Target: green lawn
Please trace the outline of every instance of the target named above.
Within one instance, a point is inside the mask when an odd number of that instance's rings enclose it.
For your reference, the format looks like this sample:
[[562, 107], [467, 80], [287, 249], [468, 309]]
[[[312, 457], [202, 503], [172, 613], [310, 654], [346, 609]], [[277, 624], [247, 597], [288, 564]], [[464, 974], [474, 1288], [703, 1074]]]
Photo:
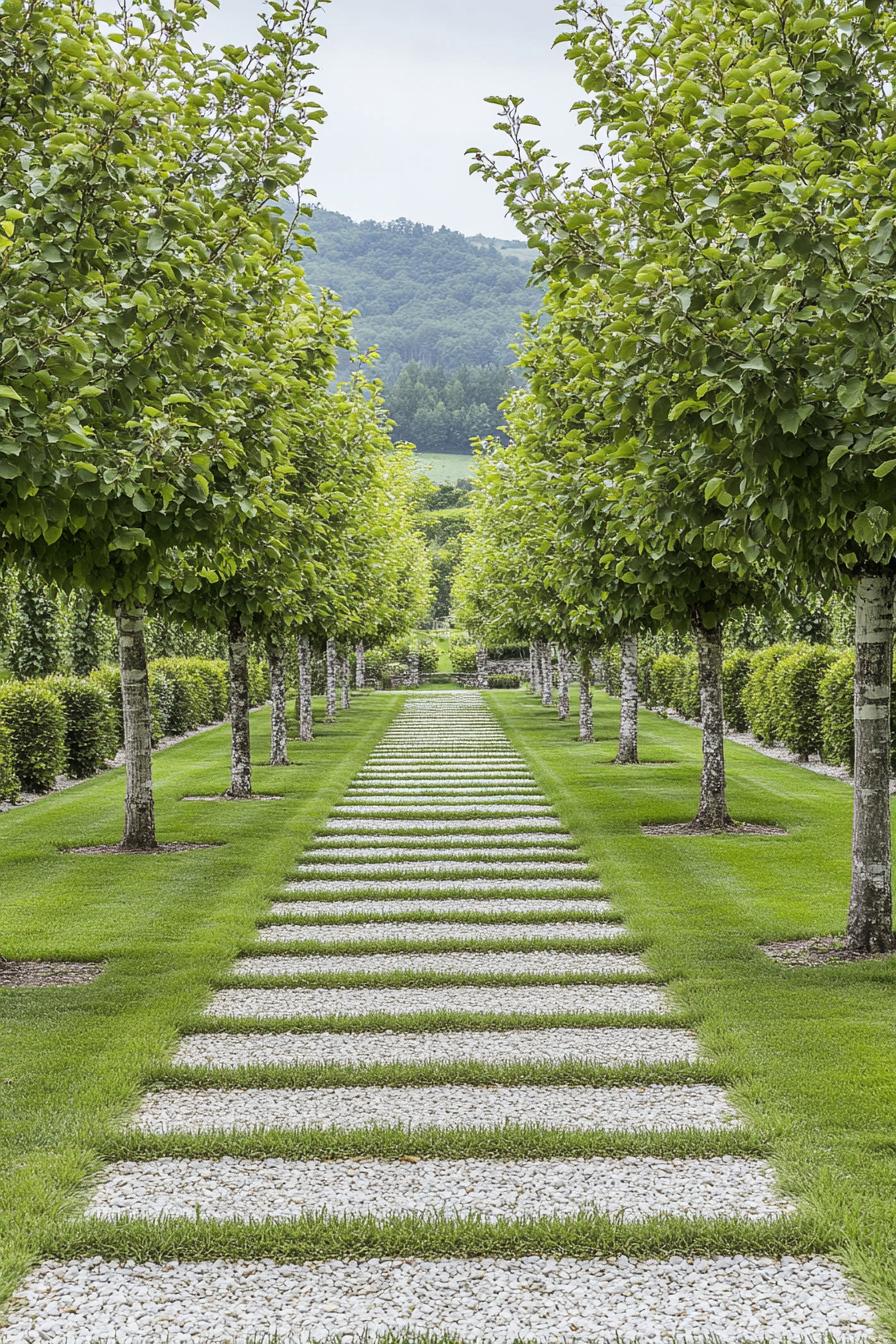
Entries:
[[636, 936], [645, 940], [647, 962], [670, 983], [679, 1008], [696, 1022], [703, 1042], [726, 1075], [791, 1190], [830, 1248], [863, 1283], [891, 1333], [896, 1331], [896, 959], [797, 971], [772, 963], [756, 946], [762, 942], [843, 931], [848, 893], [852, 795], [848, 786], [729, 744], [731, 808], [736, 819], [782, 824], [787, 837], [644, 837], [639, 824], [686, 820], [697, 810], [699, 732], [649, 714], [641, 718], [644, 757], [676, 763], [640, 768], [611, 766], [618, 706], [602, 696], [596, 703], [597, 743], [591, 748], [575, 742], [576, 731], [522, 693], [490, 695], [490, 702], [515, 743], [523, 750], [564, 821], [598, 865], [609, 894]]
[[417, 452], [414, 457], [421, 470], [437, 485], [454, 485], [462, 480], [471, 478], [475, 462], [472, 453], [431, 453]]
[[[0, 916], [7, 955], [108, 957], [109, 970], [91, 986], [67, 990], [0, 991], [2, 1010], [0, 1131], [0, 1265], [6, 1290], [29, 1262], [41, 1255], [347, 1257], [381, 1254], [515, 1254], [558, 1249], [569, 1254], [827, 1251], [845, 1261], [892, 1330], [896, 1324], [896, 963], [886, 962], [795, 971], [771, 963], [756, 948], [760, 941], [831, 932], [843, 926], [847, 890], [851, 797], [848, 787], [739, 748], [730, 748], [732, 810], [741, 819], [782, 823], [786, 837], [646, 838], [639, 823], [685, 820], [696, 808], [700, 735], [689, 727], [644, 714], [642, 745], [652, 767], [612, 767], [617, 705], [598, 697], [596, 746], [579, 746], [573, 721], [564, 725], [522, 691], [488, 697], [571, 831], [593, 860], [632, 935], [617, 947], [641, 948], [652, 969], [670, 983], [679, 1022], [695, 1024], [711, 1056], [706, 1062], [626, 1069], [582, 1065], [452, 1065], [246, 1069], [227, 1073], [173, 1067], [170, 1053], [179, 1033], [196, 1024], [210, 985], [229, 984], [231, 959], [253, 941], [253, 930], [302, 848], [397, 709], [401, 696], [364, 696], [308, 749], [293, 749], [303, 768], [258, 771], [257, 788], [286, 793], [284, 802], [241, 805], [179, 803], [180, 796], [226, 786], [228, 745], [224, 729], [192, 741], [157, 758], [161, 836], [225, 841], [219, 849], [150, 858], [60, 856], [57, 845], [117, 837], [122, 779], [115, 774], [0, 819], [5, 881]], [[82, 1207], [84, 1182], [106, 1159], [161, 1155], [540, 1155], [588, 1153], [770, 1153], [800, 1206], [799, 1216], [766, 1224], [657, 1217], [627, 1226], [599, 1216], [488, 1225], [472, 1220], [300, 1220], [288, 1226], [181, 1220], [160, 1224], [63, 1221]], [[120, 1124], [147, 1084], [246, 1086], [430, 1081], [627, 1083], [686, 1080], [725, 1082], [749, 1115], [743, 1133], [583, 1134], [511, 1127], [497, 1131], [310, 1131], [223, 1135], [127, 1135]], [[393, 975], [382, 983], [445, 983], [437, 977]], [[330, 983], [372, 983], [372, 977], [333, 977]], [[259, 761], [265, 715], [256, 718]]]
[[337, 800], [402, 701], [399, 695], [364, 696], [333, 727], [319, 726], [313, 746], [291, 745], [295, 769], [264, 769], [269, 721], [266, 711], [253, 716], [257, 790], [285, 795], [281, 803], [181, 803], [181, 796], [227, 788], [230, 738], [226, 728], [211, 731], [156, 756], [155, 772], [160, 839], [218, 841], [218, 848], [148, 857], [61, 855], [59, 846], [115, 841], [120, 837], [122, 778], [120, 770], [0, 817], [0, 951], [9, 958], [109, 959], [107, 971], [88, 987], [0, 990], [0, 1302], [29, 1263], [57, 1247], [61, 1219], [81, 1206], [80, 1189], [119, 1135], [122, 1119], [137, 1102], [148, 1074], [166, 1064], [183, 1026], [200, 1012], [212, 982], [226, 972], [238, 951], [253, 940], [255, 926], [293, 866], [298, 853]]

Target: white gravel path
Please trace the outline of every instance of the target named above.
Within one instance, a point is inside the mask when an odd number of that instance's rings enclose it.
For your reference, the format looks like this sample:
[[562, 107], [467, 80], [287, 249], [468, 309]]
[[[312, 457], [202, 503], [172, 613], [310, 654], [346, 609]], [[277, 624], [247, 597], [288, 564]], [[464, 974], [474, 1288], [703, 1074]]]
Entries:
[[[416, 913], [498, 915], [527, 914], [573, 914], [590, 915], [608, 913], [611, 907], [608, 901], [596, 898], [578, 899], [500, 898], [492, 899], [419, 899], [371, 900], [367, 899], [278, 902], [272, 906], [272, 914], [279, 916], [302, 916], [335, 917], [346, 915], [403, 915]], [[277, 940], [281, 937], [295, 938], [295, 931], [274, 935], [268, 928], [262, 931], [262, 940]]]
[[[617, 1027], [595, 1028], [564, 1027], [482, 1031], [402, 1032], [388, 1031], [351, 1033], [233, 1032], [198, 1033], [184, 1038], [175, 1057], [176, 1064], [201, 1067], [236, 1068], [257, 1064], [264, 1067], [312, 1064], [376, 1065], [380, 1064], [483, 1063], [490, 1065], [574, 1062], [612, 1066], [674, 1060], [695, 1061], [701, 1056], [694, 1035], [681, 1029]], [[680, 1088], [660, 1089], [667, 1104], [674, 1107]], [[723, 1097], [720, 1089], [710, 1088], [708, 1095]]]
[[537, 832], [531, 833], [522, 832], [484, 836], [477, 831], [451, 833], [444, 835], [366, 835], [319, 834], [312, 842], [314, 850], [321, 853], [334, 851], [348, 855], [354, 850], [385, 850], [396, 855], [437, 854], [458, 850], [497, 857], [505, 853], [535, 855], [578, 857], [579, 849], [571, 838], [562, 834]]
[[381, 953], [356, 955], [246, 956], [236, 962], [232, 972], [237, 976], [290, 976], [314, 974], [385, 974], [395, 972], [456, 974], [469, 973], [499, 975], [556, 975], [579, 974], [628, 975], [646, 974], [647, 968], [638, 956], [608, 953], [576, 953], [549, 951], [523, 952], [465, 952]]
[[477, 1013], [501, 1016], [517, 1014], [544, 1016], [555, 1014], [667, 1014], [673, 1011], [664, 990], [650, 985], [620, 985], [563, 984], [549, 985], [404, 987], [398, 988], [341, 988], [227, 989], [217, 992], [205, 1012], [207, 1016], [283, 1018], [290, 1017], [365, 1016], [371, 1014]]
[[542, 841], [530, 847], [508, 844], [501, 846], [466, 845], [438, 847], [430, 843], [399, 846], [391, 845], [370, 846], [333, 844], [325, 845], [318, 841], [301, 855], [301, 863], [332, 863], [337, 860], [351, 862], [374, 861], [378, 863], [397, 862], [405, 863], [461, 861], [467, 863], [484, 863], [490, 867], [493, 862], [530, 863], [562, 865], [559, 872], [564, 873], [585, 862], [574, 849], [557, 847]]
[[[511, 1344], [522, 1339], [538, 1344], [633, 1344], [714, 1338], [722, 1344], [741, 1344], [763, 1338], [777, 1344], [796, 1339], [817, 1344], [829, 1336], [848, 1344], [872, 1338], [873, 1318], [857, 1301], [840, 1270], [827, 1261], [741, 1257], [638, 1262], [622, 1257], [607, 1262], [532, 1257], [515, 1260], [363, 1260], [277, 1266], [270, 1262], [142, 1265], [85, 1261], [64, 1265], [51, 1262], [31, 1274], [14, 1300], [12, 1322], [0, 1336], [5, 1344], [92, 1344], [96, 1341], [139, 1344], [240, 1344], [276, 1335], [281, 1344], [362, 1344], [401, 1328], [456, 1337], [468, 1344]], [[47, 1297], [58, 1309], [47, 1317]]]
[[633, 1221], [654, 1215], [659, 1210], [669, 1216], [738, 1217], [756, 1221], [790, 1213], [792, 1205], [777, 1195], [772, 1170], [765, 1162], [728, 1156], [718, 1158], [665, 1160], [647, 1157], [513, 1160], [379, 1159], [336, 1160], [166, 1159], [114, 1164], [89, 1203], [88, 1214], [106, 1219], [179, 1217], [242, 1221], [289, 1220], [310, 1212], [338, 1217], [418, 1215], [457, 1218], [472, 1216], [493, 1223], [502, 1218], [525, 1219], [572, 1216], [587, 1210]]
[[490, 877], [562, 877], [588, 874], [590, 868], [586, 862], [574, 860], [560, 864], [528, 860], [511, 860], [469, 861], [461, 859], [420, 860], [375, 858], [359, 862], [342, 861], [336, 863], [319, 860], [311, 860], [306, 856], [295, 871], [297, 876], [357, 878], [403, 878], [455, 876]]
[[379, 922], [295, 925], [294, 937], [320, 944], [340, 944], [399, 940], [419, 943], [447, 940], [475, 942], [492, 942], [512, 939], [516, 941], [555, 939], [568, 939], [606, 941], [623, 936], [623, 926], [594, 920], [562, 922], [521, 923], [479, 923], [409, 920]]
[[563, 1086], [484, 1087], [453, 1085], [449, 1086], [214, 1090], [173, 1089], [152, 1093], [145, 1099], [133, 1123], [137, 1131], [154, 1133], [322, 1129], [359, 1130], [382, 1127], [411, 1131], [430, 1129], [500, 1130], [507, 1126], [546, 1128], [571, 1132], [598, 1130], [630, 1132], [668, 1132], [684, 1129], [736, 1128], [737, 1119], [720, 1090], [709, 1087], [598, 1088]]
[[[874, 1324], [836, 1267], [820, 1259], [698, 1258], [577, 1260], [531, 1255], [512, 1260], [345, 1260], [313, 1264], [225, 1263], [49, 1262], [33, 1272], [15, 1297], [0, 1344], [242, 1344], [276, 1336], [281, 1344], [372, 1344], [389, 1331], [446, 1334], [470, 1344], [753, 1344], [757, 1341], [866, 1344]], [[258, 930], [263, 945], [339, 947], [396, 939], [409, 945], [451, 939], [468, 950], [249, 955], [235, 963], [235, 977], [363, 974], [638, 975], [647, 969], [639, 957], [599, 948], [628, 933], [621, 925], [563, 919], [563, 915], [609, 913], [600, 885], [477, 691], [411, 695], [300, 862], [275, 915], [364, 915], [364, 923], [271, 925]], [[118, 1163], [101, 1179], [88, 1211], [101, 1218], [287, 1221], [299, 1216], [524, 1219], [598, 1212], [628, 1222], [656, 1215], [763, 1220], [790, 1213], [767, 1163], [745, 1158], [393, 1159], [293, 1160], [221, 1157]], [[199, 1068], [456, 1063], [585, 1063], [613, 1066], [700, 1060], [695, 1035], [674, 1027], [553, 1028], [476, 1031], [277, 1031], [277, 1018], [466, 1012], [495, 1014], [669, 1013], [673, 1007], [660, 985], [475, 985], [423, 987], [230, 988], [216, 993], [207, 1015], [269, 1018], [270, 1030], [197, 1033], [181, 1041], [175, 1063]], [[507, 1126], [578, 1132], [731, 1131], [743, 1123], [721, 1088], [708, 1085], [458, 1086], [159, 1089], [146, 1096], [132, 1127], [146, 1133], [278, 1130], [501, 1130]], [[588, 951], [496, 951], [488, 943], [561, 938], [594, 943]], [[502, 922], [470, 924], [450, 919], [377, 921], [368, 916], [496, 914]], [[509, 921], [506, 916], [539, 912], [558, 916], [541, 924]]]
[[324, 824], [323, 832], [329, 834], [347, 832], [361, 836], [391, 836], [409, 832], [423, 835], [429, 832], [437, 832], [444, 835], [504, 832], [532, 835], [537, 834], [549, 835], [563, 830], [561, 822], [552, 816], [532, 816], [527, 813], [526, 817], [510, 818], [478, 818], [472, 823], [467, 819], [413, 819], [385, 818], [378, 821], [362, 819], [332, 818]]
[[597, 879], [576, 877], [508, 878], [469, 878], [459, 879], [418, 878], [414, 880], [392, 879], [307, 879], [287, 883], [286, 890], [306, 895], [328, 895], [359, 896], [363, 894], [389, 896], [397, 894], [420, 895], [468, 896], [476, 893], [534, 895], [550, 891], [598, 896], [603, 892], [602, 884]]
[[536, 817], [553, 815], [548, 805], [540, 806], [534, 803], [504, 803], [482, 802], [477, 803], [444, 803], [428, 805], [420, 805], [411, 803], [398, 805], [385, 803], [375, 804], [341, 804], [333, 810], [333, 817], [383, 818], [388, 819], [395, 817], [433, 817], [433, 813], [448, 818], [469, 816], [480, 817]]

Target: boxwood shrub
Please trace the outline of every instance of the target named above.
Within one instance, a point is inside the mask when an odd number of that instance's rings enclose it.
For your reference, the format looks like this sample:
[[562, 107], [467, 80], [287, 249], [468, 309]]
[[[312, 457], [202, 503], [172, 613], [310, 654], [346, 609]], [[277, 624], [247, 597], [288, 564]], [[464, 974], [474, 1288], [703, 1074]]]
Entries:
[[778, 644], [759, 651], [753, 655], [751, 670], [742, 692], [742, 702], [750, 730], [759, 741], [770, 746], [780, 739], [779, 702], [775, 690], [774, 676], [777, 664], [793, 651], [793, 646]]
[[107, 691], [94, 680], [56, 674], [40, 683], [57, 696], [62, 704], [65, 718], [65, 773], [73, 778], [85, 778], [95, 774], [118, 749], [116, 712]]
[[37, 682], [8, 682], [0, 685], [0, 722], [9, 734], [13, 768], [22, 789], [38, 793], [49, 791], [60, 773], [64, 770], [66, 761], [65, 718], [62, 702], [54, 692]]
[[681, 659], [679, 655], [668, 653], [660, 653], [653, 660], [650, 677], [651, 695], [651, 702], [655, 707], [663, 709], [672, 708]]
[[733, 731], [743, 733], [749, 731], [749, 724], [743, 701], [743, 692], [752, 670], [753, 656], [749, 651], [735, 651], [723, 659], [723, 685], [726, 726]]
[[807, 758], [813, 754], [821, 754], [823, 747], [822, 713], [819, 691], [820, 683], [837, 658], [835, 651], [828, 646], [798, 645], [776, 664], [772, 679], [775, 707], [777, 736], [786, 747], [801, 757]]
[[10, 733], [4, 725], [0, 725], [0, 802], [15, 802], [18, 796], [20, 788], [20, 783], [14, 767], [12, 744]]
[[846, 766], [851, 772], [854, 765], [854, 692], [855, 654], [851, 649], [839, 655], [830, 665], [821, 679], [819, 686], [819, 704], [821, 727], [821, 746], [823, 759], [830, 764]]
[[493, 674], [488, 679], [488, 683], [489, 689], [517, 689], [521, 686], [521, 681], [519, 677], [515, 675], [505, 674]]

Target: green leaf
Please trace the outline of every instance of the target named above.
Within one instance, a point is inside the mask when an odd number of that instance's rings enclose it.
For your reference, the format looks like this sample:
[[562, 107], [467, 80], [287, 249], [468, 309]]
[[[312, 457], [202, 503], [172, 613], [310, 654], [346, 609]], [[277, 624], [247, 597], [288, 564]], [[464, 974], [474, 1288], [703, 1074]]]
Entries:
[[864, 399], [867, 384], [865, 379], [861, 377], [855, 377], [838, 387], [837, 392], [838, 400], [845, 410], [851, 411], [861, 404]]

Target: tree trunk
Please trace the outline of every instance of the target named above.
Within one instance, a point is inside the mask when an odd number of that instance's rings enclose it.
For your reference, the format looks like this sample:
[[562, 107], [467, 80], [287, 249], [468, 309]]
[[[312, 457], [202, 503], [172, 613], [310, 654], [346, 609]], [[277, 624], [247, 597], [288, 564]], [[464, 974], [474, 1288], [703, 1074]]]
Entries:
[[539, 663], [537, 649], [535, 643], [530, 643], [529, 666], [529, 674], [530, 690], [533, 695], [540, 695]]
[[157, 848], [152, 775], [152, 721], [145, 639], [145, 612], [141, 609], [127, 610], [119, 605], [116, 615], [122, 694], [126, 785], [123, 848], [148, 851]]
[[286, 702], [286, 682], [284, 650], [279, 646], [270, 644], [268, 650], [272, 712], [271, 721], [271, 757], [270, 762], [272, 766], [289, 766]]
[[231, 783], [228, 796], [235, 799], [249, 799], [252, 793], [252, 773], [250, 747], [248, 649], [248, 637], [241, 617], [237, 615], [230, 619], [228, 633], [228, 648], [230, 681], [231, 757]]
[[892, 897], [890, 776], [894, 579], [891, 575], [871, 574], [859, 578], [856, 599], [856, 624], [854, 817], [852, 855], [852, 883], [847, 929], [847, 946], [852, 952], [882, 953], [894, 949]]
[[299, 698], [298, 713], [300, 742], [307, 743], [313, 742], [312, 672], [312, 653], [309, 637], [301, 635], [298, 642], [299, 668]]
[[419, 652], [411, 652], [408, 657], [408, 685], [412, 688], [419, 688], [421, 675], [420, 672], [421, 656]]
[[358, 642], [355, 649], [356, 663], [355, 682], [357, 691], [361, 691], [365, 688], [366, 682], [366, 652], [364, 642]]
[[540, 676], [542, 705], [546, 707], [551, 707], [553, 703], [553, 665], [551, 648], [549, 642], [543, 641], [540, 644], [540, 664], [541, 672]]
[[638, 745], [638, 711], [639, 707], [638, 686], [638, 640], [636, 634], [624, 637], [621, 646], [621, 693], [619, 749], [616, 760], [617, 765], [639, 764]]
[[592, 686], [592, 662], [590, 652], [582, 651], [580, 655], [580, 701], [579, 724], [579, 740], [584, 743], [594, 743]]
[[476, 683], [477, 689], [483, 690], [488, 689], [488, 650], [482, 646], [478, 646], [476, 652]]
[[336, 691], [337, 687], [336, 666], [336, 642], [331, 638], [326, 641], [326, 722], [331, 723], [335, 721], [336, 715]]
[[722, 670], [722, 628], [707, 629], [698, 615], [693, 622], [698, 658], [703, 750], [700, 803], [696, 824], [700, 829], [720, 830], [731, 824], [726, 802], [726, 778], [724, 740], [724, 708]]
[[343, 652], [340, 658], [341, 696], [341, 706], [343, 710], [349, 710], [351, 705], [351, 672], [350, 659], [347, 652]]
[[561, 646], [558, 651], [558, 681], [559, 685], [558, 708], [558, 716], [561, 721], [568, 721], [570, 710], [570, 684], [571, 676], [569, 650]]

